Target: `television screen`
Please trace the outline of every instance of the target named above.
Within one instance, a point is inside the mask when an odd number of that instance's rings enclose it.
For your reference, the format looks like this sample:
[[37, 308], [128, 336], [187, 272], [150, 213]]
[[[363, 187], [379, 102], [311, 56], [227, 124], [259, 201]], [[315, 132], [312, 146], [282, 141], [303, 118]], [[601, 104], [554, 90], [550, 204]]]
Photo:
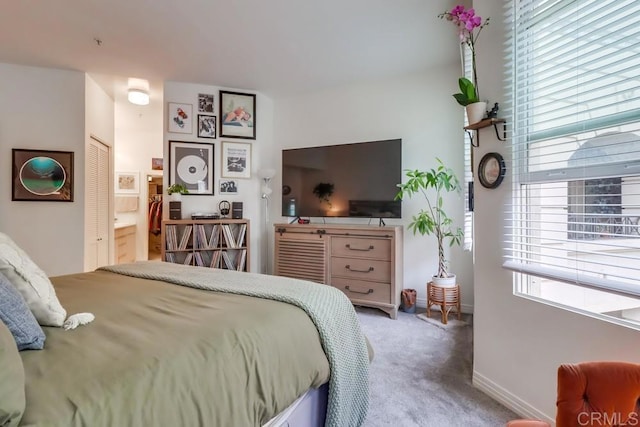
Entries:
[[283, 150], [282, 157], [282, 215], [293, 217], [348, 217], [401, 218], [401, 202], [393, 200], [398, 190], [397, 185], [402, 181], [402, 169], [401, 160], [402, 154], [401, 139]]

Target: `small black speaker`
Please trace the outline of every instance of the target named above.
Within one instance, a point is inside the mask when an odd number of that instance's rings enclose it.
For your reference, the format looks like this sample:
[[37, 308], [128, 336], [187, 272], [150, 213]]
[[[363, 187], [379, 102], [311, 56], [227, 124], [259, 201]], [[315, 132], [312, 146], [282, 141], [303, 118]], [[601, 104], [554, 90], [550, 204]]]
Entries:
[[170, 201], [169, 204], [169, 218], [173, 220], [178, 219], [176, 220], [182, 219], [181, 208], [181, 202], [179, 201]]
[[241, 202], [232, 202], [231, 215], [232, 213], [232, 219], [242, 219], [243, 217], [243, 203]]

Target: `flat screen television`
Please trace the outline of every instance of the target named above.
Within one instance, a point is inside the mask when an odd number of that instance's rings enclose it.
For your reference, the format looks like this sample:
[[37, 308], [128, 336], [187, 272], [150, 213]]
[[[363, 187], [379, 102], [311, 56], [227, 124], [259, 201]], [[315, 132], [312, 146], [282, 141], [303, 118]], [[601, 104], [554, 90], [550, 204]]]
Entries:
[[283, 149], [282, 154], [282, 216], [297, 217], [359, 217], [382, 218], [401, 218], [401, 202], [393, 200], [398, 191], [397, 185], [402, 181], [402, 146], [401, 139], [388, 140], [292, 149]]

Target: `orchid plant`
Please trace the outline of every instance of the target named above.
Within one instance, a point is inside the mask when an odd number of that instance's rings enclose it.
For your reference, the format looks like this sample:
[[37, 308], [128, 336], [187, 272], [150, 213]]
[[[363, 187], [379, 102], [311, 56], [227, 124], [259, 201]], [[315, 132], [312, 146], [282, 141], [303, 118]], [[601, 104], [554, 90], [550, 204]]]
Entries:
[[465, 106], [471, 103], [479, 101], [480, 97], [477, 83], [476, 58], [475, 47], [482, 29], [489, 24], [490, 18], [483, 20], [480, 16], [476, 15], [473, 8], [466, 9], [461, 5], [457, 5], [451, 11], [442, 13], [438, 17], [452, 22], [457, 27], [461, 45], [465, 44], [470, 48], [472, 66], [473, 82], [463, 76], [459, 80], [459, 85], [461, 89], [461, 93], [454, 95], [459, 104]]

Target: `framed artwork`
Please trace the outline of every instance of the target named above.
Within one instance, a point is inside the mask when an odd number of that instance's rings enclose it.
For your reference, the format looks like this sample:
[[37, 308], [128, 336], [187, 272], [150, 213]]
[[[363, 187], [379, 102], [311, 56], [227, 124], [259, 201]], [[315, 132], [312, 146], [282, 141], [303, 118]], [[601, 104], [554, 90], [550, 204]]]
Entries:
[[139, 194], [139, 172], [119, 172], [117, 171], [114, 173], [115, 177], [115, 193], [128, 194]]
[[220, 91], [220, 137], [235, 138], [256, 139], [256, 95], [243, 93], [224, 91]]
[[73, 190], [74, 186], [73, 175], [74, 153], [66, 151], [36, 150], [25, 149], [12, 149], [12, 201], [60, 201], [73, 202]]
[[169, 141], [169, 186], [175, 184], [180, 184], [185, 186], [189, 190], [189, 194], [202, 195], [214, 195], [213, 183], [214, 169], [214, 144], [185, 142], [177, 141]]
[[238, 181], [236, 180], [220, 180], [220, 187], [219, 191], [220, 195], [231, 195], [238, 194]]
[[216, 138], [216, 117], [207, 115], [198, 115], [198, 137], [203, 138]]
[[222, 141], [222, 171], [221, 176], [224, 178], [251, 178], [251, 144], [249, 143]]
[[192, 134], [192, 104], [170, 103], [168, 105], [168, 132], [177, 133], [185, 133]]
[[214, 106], [214, 95], [210, 94], [198, 94], [198, 112], [205, 113], [213, 113], [214, 111], [213, 104]]
[[163, 158], [152, 158], [152, 170], [163, 170]]

